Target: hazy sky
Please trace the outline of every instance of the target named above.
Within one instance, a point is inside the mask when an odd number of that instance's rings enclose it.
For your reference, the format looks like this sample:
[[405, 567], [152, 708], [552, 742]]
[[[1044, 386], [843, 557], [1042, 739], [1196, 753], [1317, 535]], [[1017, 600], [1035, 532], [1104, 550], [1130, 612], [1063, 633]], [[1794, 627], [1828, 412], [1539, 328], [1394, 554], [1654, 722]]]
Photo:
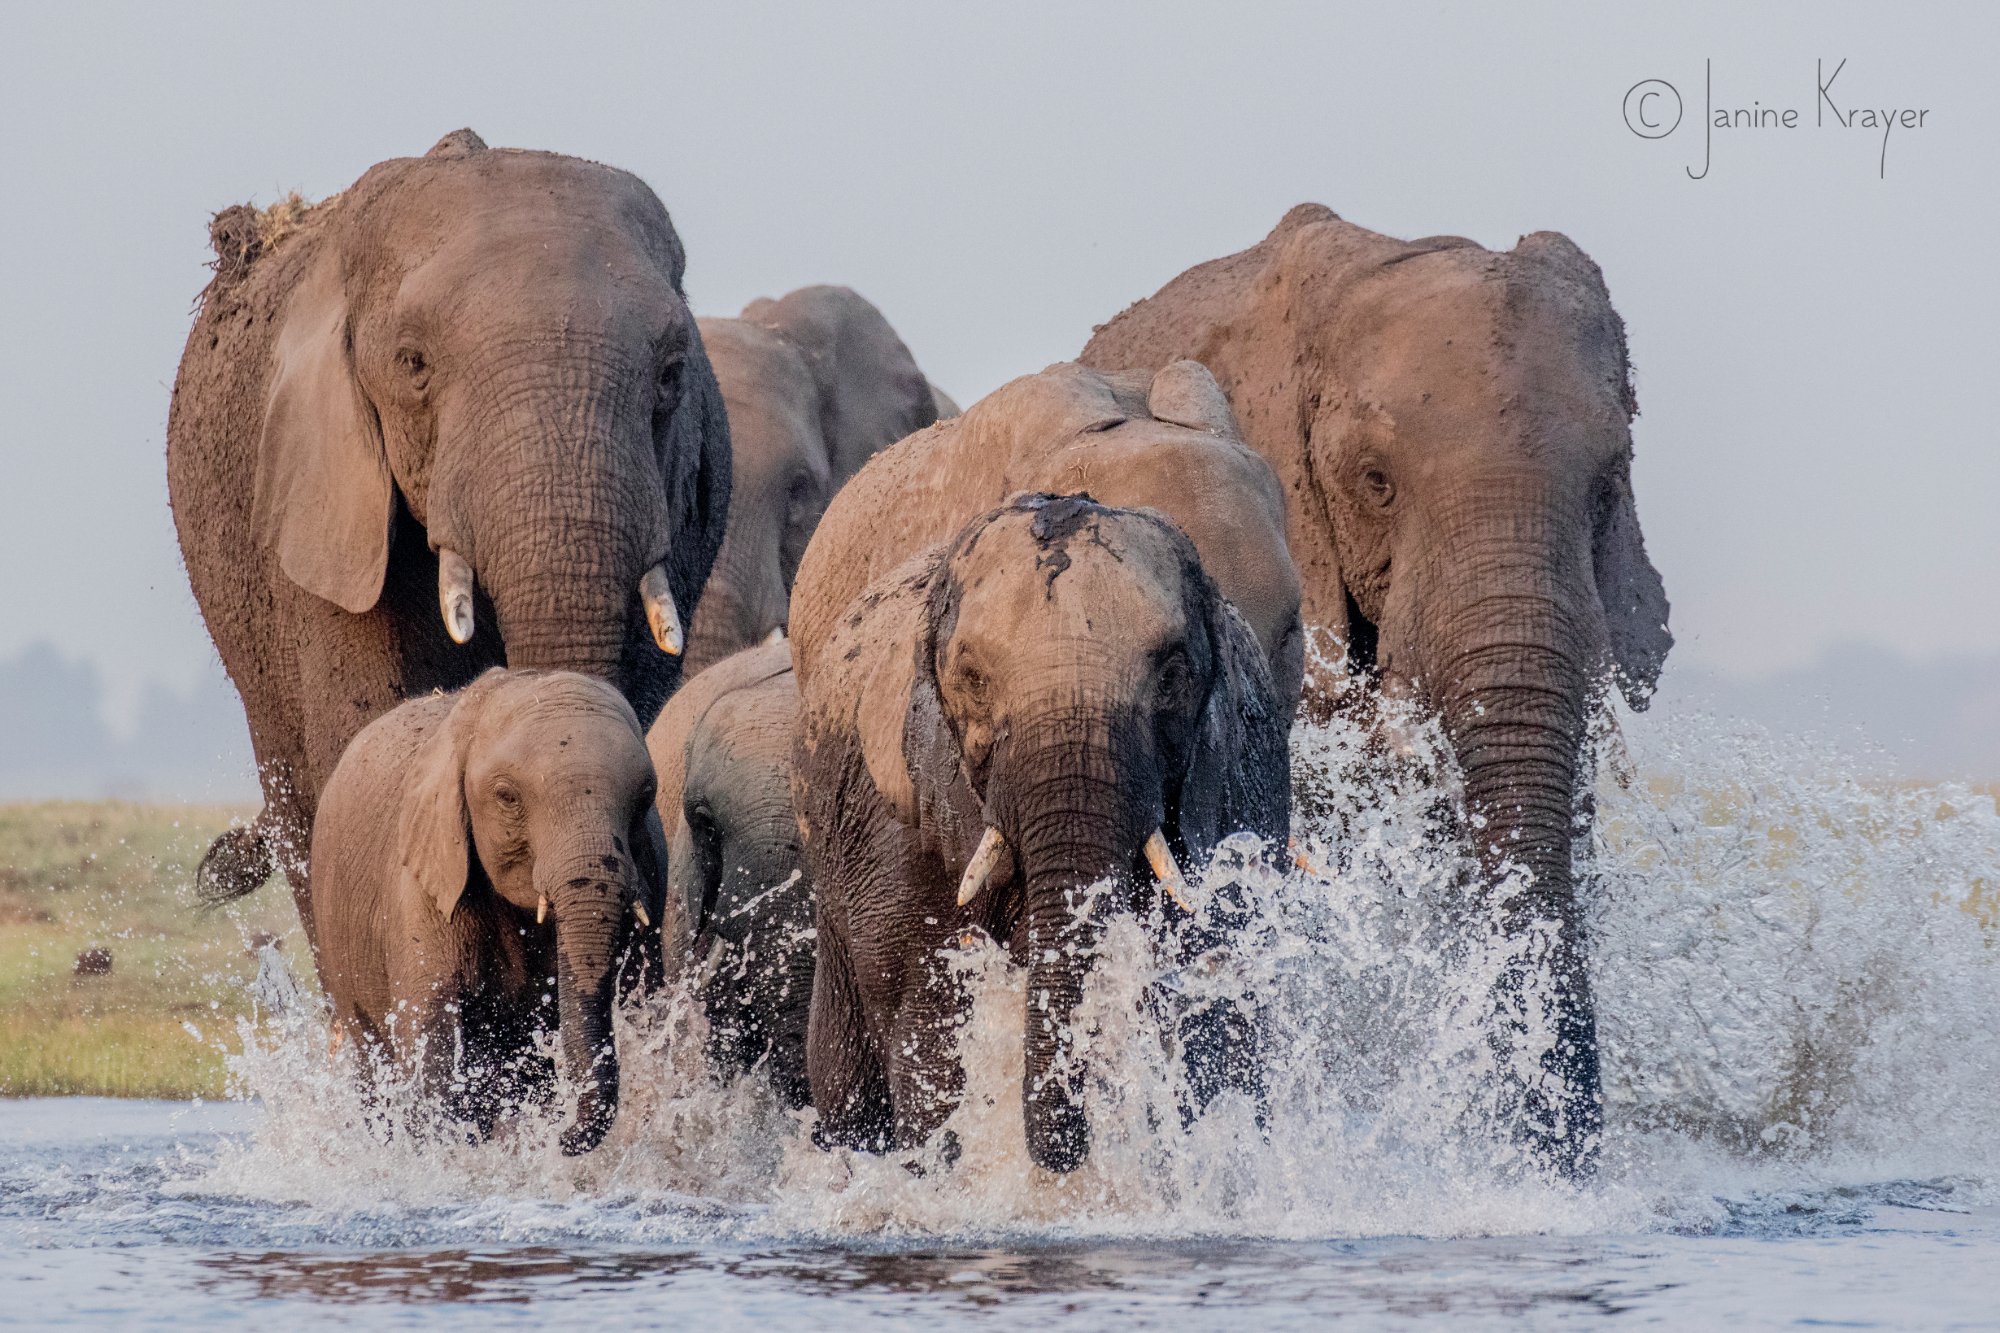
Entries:
[[[1833, 642], [1868, 639], [1922, 655], [2000, 649], [2000, 461], [1991, 412], [1999, 355], [1996, 7], [1856, 5], [1664, 5], [1649, 19], [1629, 5], [957, 5], [272, 5], [8, 6], [0, 34], [0, 656], [40, 638], [87, 657], [128, 697], [150, 676], [186, 683], [213, 661], [180, 565], [164, 488], [163, 433], [170, 385], [207, 259], [206, 218], [227, 203], [340, 190], [379, 158], [423, 152], [443, 131], [469, 124], [494, 144], [565, 150], [635, 170], [663, 197], [686, 243], [695, 308], [719, 315], [812, 281], [846, 282], [881, 305], [932, 377], [963, 401], [1078, 350], [1093, 326], [1195, 262], [1252, 244], [1301, 199], [1396, 236], [1459, 233], [1502, 248], [1532, 229], [1564, 230], [1599, 261], [1629, 327], [1641, 398], [1636, 483], [1648, 544], [1667, 581], [1682, 661], [1744, 674], [1796, 664]], [[1797, 110], [1796, 129], [1717, 130], [1703, 180], [1703, 59], [1712, 59], [1716, 105]], [[1675, 85], [1685, 117], [1666, 139], [1640, 139], [1620, 112], [1629, 87], [1653, 77]], [[1814, 87], [1843, 57], [1836, 106], [1924, 110], [1921, 127], [1880, 130], [1834, 126]], [[1633, 107], [1659, 125], [1666, 99]]]

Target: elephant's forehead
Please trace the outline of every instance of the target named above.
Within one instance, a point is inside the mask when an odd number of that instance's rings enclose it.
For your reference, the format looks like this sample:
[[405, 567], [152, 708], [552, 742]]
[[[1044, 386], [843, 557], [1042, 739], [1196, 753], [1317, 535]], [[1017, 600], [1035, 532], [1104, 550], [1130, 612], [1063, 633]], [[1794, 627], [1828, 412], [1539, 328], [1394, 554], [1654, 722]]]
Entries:
[[1177, 565], [1155, 525], [1109, 511], [1060, 536], [1036, 536], [1025, 519], [1010, 515], [992, 525], [956, 564], [960, 591], [960, 631], [984, 627], [1088, 638], [1115, 636], [1146, 645], [1174, 635], [1183, 628], [1184, 610]]

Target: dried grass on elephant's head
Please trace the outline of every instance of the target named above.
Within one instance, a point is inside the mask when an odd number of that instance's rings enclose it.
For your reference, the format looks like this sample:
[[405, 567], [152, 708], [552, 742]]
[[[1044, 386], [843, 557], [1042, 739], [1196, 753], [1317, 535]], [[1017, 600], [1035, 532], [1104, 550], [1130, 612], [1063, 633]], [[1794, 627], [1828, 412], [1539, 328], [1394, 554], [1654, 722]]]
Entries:
[[245, 204], [235, 205], [218, 212], [211, 221], [210, 239], [217, 258], [214, 265], [218, 281], [226, 284], [241, 280], [260, 257], [276, 249], [285, 239], [302, 228], [309, 218], [327, 209], [339, 195], [314, 203], [293, 192], [269, 206], [261, 209]]

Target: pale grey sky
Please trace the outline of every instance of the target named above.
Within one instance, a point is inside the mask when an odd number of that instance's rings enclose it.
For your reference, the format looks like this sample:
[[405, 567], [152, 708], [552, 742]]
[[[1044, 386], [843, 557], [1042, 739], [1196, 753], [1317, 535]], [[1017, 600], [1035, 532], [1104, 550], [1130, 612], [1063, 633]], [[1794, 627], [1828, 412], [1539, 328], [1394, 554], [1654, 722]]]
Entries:
[[[1092, 326], [1193, 263], [1254, 243], [1291, 204], [1309, 198], [1392, 235], [1460, 233], [1499, 247], [1534, 229], [1565, 230], [1599, 261], [1630, 329], [1641, 400], [1636, 487], [1649, 543], [1672, 596], [1680, 662], [1743, 675], [1796, 666], [1841, 640], [1890, 644], [1915, 657], [2000, 651], [2000, 463], [1989, 400], [2000, 348], [1994, 251], [1998, 17], [1992, 5], [1663, 5], [1650, 17], [1631, 5], [879, 5], [474, 5], [8, 6], [0, 32], [0, 658], [40, 639], [95, 662], [116, 699], [135, 699], [150, 679], [185, 686], [214, 668], [180, 568], [163, 482], [167, 396], [203, 270], [207, 216], [231, 202], [338, 191], [379, 158], [419, 152], [460, 124], [499, 144], [564, 150], [633, 169], [657, 189], [686, 241], [696, 309], [717, 314], [812, 281], [850, 283], [883, 307], [932, 376], [963, 402], [1079, 349]], [[1879, 177], [1880, 131], [1816, 125], [1815, 60], [1840, 61], [1836, 105], [1926, 110], [1921, 128], [1894, 128]], [[1798, 129], [1716, 131], [1710, 174], [1700, 181], [1704, 58], [1720, 105], [1798, 109]], [[1676, 85], [1686, 118], [1665, 140], [1637, 138], [1620, 113], [1627, 88], [1650, 77]]]

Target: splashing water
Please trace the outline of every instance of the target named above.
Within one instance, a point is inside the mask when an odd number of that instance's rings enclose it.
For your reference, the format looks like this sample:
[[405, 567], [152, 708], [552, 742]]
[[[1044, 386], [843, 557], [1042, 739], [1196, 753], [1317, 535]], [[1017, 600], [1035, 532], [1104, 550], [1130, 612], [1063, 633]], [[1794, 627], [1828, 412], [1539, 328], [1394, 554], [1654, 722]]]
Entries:
[[[1457, 852], [1435, 732], [1408, 726], [1410, 757], [1385, 770], [1373, 735], [1340, 720], [1295, 731], [1300, 865], [1268, 870], [1244, 839], [1226, 843], [1194, 886], [1198, 898], [1235, 883], [1251, 923], [1205, 956], [1188, 960], [1157, 921], [1115, 916], [1105, 927], [1077, 1021], [1093, 1138], [1088, 1162], [1067, 1178], [1040, 1171], [1026, 1156], [1020, 1102], [1025, 976], [983, 939], [953, 955], [974, 999], [960, 1039], [967, 1093], [947, 1126], [962, 1151], [949, 1162], [941, 1138], [917, 1152], [879, 1157], [813, 1147], [810, 1114], [783, 1112], [758, 1076], [721, 1080], [704, 1067], [702, 1007], [683, 992], [620, 1017], [624, 1096], [616, 1126], [599, 1150], [575, 1160], [557, 1151], [566, 1094], [516, 1115], [482, 1146], [421, 1132], [411, 1089], [393, 1079], [366, 1105], [313, 1008], [291, 1004], [247, 1027], [233, 1077], [269, 1114], [182, 1188], [205, 1195], [309, 1203], [320, 1217], [377, 1218], [397, 1238], [427, 1224], [520, 1242], [561, 1234], [634, 1243], [869, 1235], [1290, 1238], [1728, 1230], [1805, 1192], [1918, 1180], [1989, 1198], [2000, 1171], [2000, 956], [1995, 949], [2000, 823], [1991, 799], [1967, 788], [1864, 780], [1838, 755], [1697, 715], [1624, 716], [1597, 737], [1594, 844], [1578, 863], [1603, 1050], [1607, 1122], [1599, 1179], [1582, 1189], [1550, 1182], [1525, 1166], [1495, 1094], [1497, 1061], [1531, 1073], [1549, 1033], [1530, 1003], [1511, 1048], [1490, 1041], [1495, 980], [1538, 941], [1502, 938], [1495, 905]], [[1171, 1037], [1176, 1013], [1251, 993], [1265, 1006], [1267, 1108], [1227, 1093], [1193, 1117]]]

